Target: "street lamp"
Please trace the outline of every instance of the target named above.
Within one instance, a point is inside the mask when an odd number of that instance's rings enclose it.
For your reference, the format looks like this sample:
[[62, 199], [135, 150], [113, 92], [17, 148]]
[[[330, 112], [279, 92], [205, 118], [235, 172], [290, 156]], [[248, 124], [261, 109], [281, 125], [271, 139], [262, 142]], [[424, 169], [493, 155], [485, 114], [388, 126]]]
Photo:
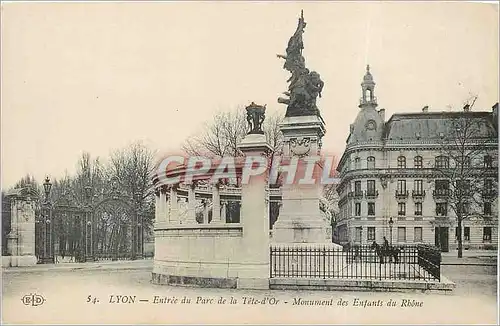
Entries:
[[93, 261], [94, 259], [93, 226], [93, 222], [91, 206], [92, 206], [91, 202], [91, 198], [92, 188], [88, 183], [84, 188], [85, 202], [85, 219], [86, 223], [85, 232], [85, 256], [84, 261]]
[[47, 176], [44, 183], [43, 184], [45, 195], [45, 202], [47, 202], [49, 201], [49, 197], [52, 185], [48, 176]]
[[39, 232], [41, 233], [41, 237], [39, 237], [42, 243], [42, 248], [44, 248], [40, 251], [41, 257], [41, 263], [54, 263], [54, 241], [52, 232], [53, 228], [51, 221], [51, 214], [50, 195], [52, 184], [49, 177], [47, 175], [43, 184], [44, 189], [45, 199], [42, 205], [43, 209], [42, 214], [42, 219], [40, 224]]
[[390, 244], [392, 247], [392, 230], [394, 222], [391, 216], [388, 223], [389, 224], [390, 232]]

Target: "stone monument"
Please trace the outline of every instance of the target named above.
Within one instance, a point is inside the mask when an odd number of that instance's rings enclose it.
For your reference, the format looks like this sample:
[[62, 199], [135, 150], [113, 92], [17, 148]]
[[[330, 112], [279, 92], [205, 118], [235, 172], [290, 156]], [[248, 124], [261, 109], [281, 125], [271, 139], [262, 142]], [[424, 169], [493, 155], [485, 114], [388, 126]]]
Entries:
[[[284, 136], [284, 160], [290, 160], [297, 156], [301, 162], [306, 162], [314, 157], [319, 157], [321, 146], [321, 140], [326, 131], [324, 122], [316, 103], [317, 97], [321, 97], [324, 84], [317, 72], [307, 70], [302, 52], [304, 47], [302, 35], [306, 26], [302, 10], [296, 31], [290, 39], [286, 51], [286, 55], [278, 55], [279, 58], [285, 59], [284, 68], [291, 73], [288, 90], [284, 93], [288, 98], [278, 98], [278, 102], [287, 105], [285, 117], [280, 126]], [[282, 187], [282, 207], [278, 219], [274, 225], [273, 236], [273, 241], [280, 243], [331, 243], [331, 229], [330, 222], [321, 214], [320, 201], [322, 186], [319, 181], [314, 184], [290, 184], [284, 183]], [[321, 170], [321, 166], [317, 164], [316, 171]], [[298, 175], [302, 172], [299, 165]]]

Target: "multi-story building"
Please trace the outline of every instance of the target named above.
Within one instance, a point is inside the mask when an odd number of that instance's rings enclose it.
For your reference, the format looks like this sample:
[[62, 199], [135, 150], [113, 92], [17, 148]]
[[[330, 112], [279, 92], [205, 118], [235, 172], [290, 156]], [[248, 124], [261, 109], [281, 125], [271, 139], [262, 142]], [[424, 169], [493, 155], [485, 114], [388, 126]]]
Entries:
[[463, 248], [496, 248], [498, 217], [496, 183], [498, 176], [498, 127], [497, 118], [498, 103], [494, 105], [492, 111], [482, 112], [471, 111], [469, 106], [458, 112], [429, 112], [428, 107], [424, 107], [421, 112], [395, 114], [386, 121], [384, 108], [377, 110], [377, 99], [375, 95], [375, 83], [368, 67], [362, 83], [362, 95], [359, 106], [360, 110], [355, 120], [351, 125], [346, 147], [337, 167], [341, 177], [337, 190], [340, 197], [337, 230], [341, 244], [347, 242], [365, 244], [375, 242], [382, 243], [384, 237], [395, 245], [409, 243], [429, 243], [439, 246], [444, 251], [457, 248], [458, 225], [455, 210], [451, 209], [450, 196], [450, 182], [456, 182], [442, 174], [440, 168], [452, 166], [453, 158], [443, 155], [445, 134], [453, 121], [461, 117], [467, 117], [467, 121], [478, 121], [480, 138], [467, 140], [482, 151], [466, 166], [485, 172], [481, 174], [485, 190], [480, 193], [481, 200], [475, 206], [480, 207], [462, 221]]

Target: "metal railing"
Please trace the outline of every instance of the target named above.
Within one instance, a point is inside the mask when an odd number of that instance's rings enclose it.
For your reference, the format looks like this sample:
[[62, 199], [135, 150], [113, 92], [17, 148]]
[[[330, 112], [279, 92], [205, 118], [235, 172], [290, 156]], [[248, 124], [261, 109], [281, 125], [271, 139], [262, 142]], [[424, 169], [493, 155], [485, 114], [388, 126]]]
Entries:
[[436, 248], [429, 245], [417, 244], [413, 245], [395, 246], [384, 248], [380, 247], [376, 248], [370, 245], [347, 245], [342, 248], [304, 246], [270, 246], [270, 278], [309, 278], [332, 279], [347, 279], [398, 280], [411, 280], [440, 281], [440, 274], [441, 252]]

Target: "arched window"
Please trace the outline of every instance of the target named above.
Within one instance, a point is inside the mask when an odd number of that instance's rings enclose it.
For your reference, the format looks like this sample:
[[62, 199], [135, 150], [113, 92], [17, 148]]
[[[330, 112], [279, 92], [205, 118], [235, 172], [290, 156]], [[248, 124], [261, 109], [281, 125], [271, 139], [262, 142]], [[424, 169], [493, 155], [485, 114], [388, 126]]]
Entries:
[[397, 160], [397, 167], [400, 168], [406, 168], [406, 157], [404, 156], [399, 156]]
[[367, 89], [366, 92], [366, 99], [367, 101], [371, 101], [372, 99], [372, 93], [370, 89]]
[[414, 167], [417, 168], [422, 168], [423, 166], [423, 160], [421, 156], [415, 156], [414, 159]]
[[373, 156], [369, 156], [367, 159], [367, 165], [368, 169], [375, 169], [375, 157]]
[[446, 156], [437, 156], [435, 159], [435, 167], [438, 168], [448, 168], [449, 166], [449, 158]]

